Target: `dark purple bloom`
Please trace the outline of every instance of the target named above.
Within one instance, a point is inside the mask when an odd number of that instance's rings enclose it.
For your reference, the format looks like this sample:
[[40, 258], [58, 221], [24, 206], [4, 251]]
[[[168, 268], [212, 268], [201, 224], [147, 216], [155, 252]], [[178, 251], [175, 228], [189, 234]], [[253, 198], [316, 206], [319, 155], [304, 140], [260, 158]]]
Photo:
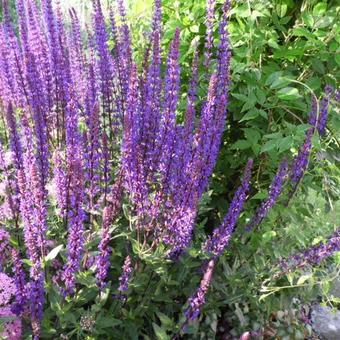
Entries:
[[131, 257], [129, 255], [125, 258], [124, 263], [124, 264], [122, 268], [122, 273], [120, 277], [119, 278], [119, 285], [118, 289], [120, 292], [124, 292], [128, 290], [129, 282], [132, 272], [133, 268], [132, 267]]

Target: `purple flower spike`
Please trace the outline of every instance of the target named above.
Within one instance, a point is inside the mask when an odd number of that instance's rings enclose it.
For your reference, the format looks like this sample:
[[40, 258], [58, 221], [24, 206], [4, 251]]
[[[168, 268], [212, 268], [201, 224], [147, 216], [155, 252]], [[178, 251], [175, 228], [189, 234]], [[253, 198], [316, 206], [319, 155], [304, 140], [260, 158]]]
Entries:
[[119, 279], [119, 284], [120, 282], [118, 289], [120, 292], [124, 292], [128, 290], [129, 282], [132, 271], [133, 270], [132, 267], [131, 257], [128, 255], [125, 259], [123, 267], [123, 271]]
[[340, 225], [334, 232], [325, 242], [321, 242], [317, 245], [311, 247], [307, 249], [300, 253], [295, 254], [291, 256], [287, 259], [281, 260], [281, 266], [285, 272], [294, 270], [298, 268], [302, 268], [309, 265], [319, 265], [322, 261], [331, 256], [336, 252], [340, 250]]
[[327, 121], [330, 98], [333, 92], [333, 88], [329, 85], [325, 87], [325, 96], [321, 99], [320, 104], [320, 109], [317, 126], [318, 132], [322, 137], [325, 133], [326, 125]]
[[205, 304], [205, 297], [210, 285], [215, 265], [215, 260], [211, 259], [208, 263], [199, 287], [196, 291], [188, 300], [189, 306], [185, 312], [186, 321], [182, 327], [183, 331], [187, 323], [187, 322], [195, 319], [199, 316], [201, 307]]
[[103, 216], [101, 236], [101, 240], [98, 247], [99, 251], [99, 254], [96, 261], [97, 267], [96, 275], [97, 283], [98, 287], [101, 289], [105, 288], [109, 269], [110, 267], [110, 255], [112, 250], [109, 244], [111, 237], [110, 231], [110, 227], [113, 222], [116, 218], [120, 209], [121, 203], [123, 185], [122, 184], [122, 177], [120, 172], [116, 181], [107, 200], [109, 205], [105, 207], [103, 211]]
[[313, 133], [314, 135], [314, 128], [309, 128], [306, 133], [305, 139], [304, 142], [300, 148], [297, 155], [293, 160], [293, 161], [290, 172], [290, 177], [295, 186], [296, 186], [303, 176], [304, 173], [307, 168], [312, 144], [311, 144]]
[[276, 176], [274, 177], [269, 189], [268, 197], [263, 201], [256, 211], [254, 216], [246, 227], [248, 231], [260, 224], [262, 220], [266, 217], [270, 209], [272, 208], [281, 192], [283, 183], [284, 183], [287, 174], [288, 168], [288, 164], [285, 158], [280, 164]]
[[11, 255], [13, 264], [12, 269], [14, 276], [14, 280], [17, 290], [15, 301], [14, 305], [12, 307], [12, 311], [17, 315], [21, 315], [26, 305], [27, 301], [27, 291], [26, 276], [23, 267], [23, 263], [20, 257], [18, 250], [12, 247], [11, 251]]
[[250, 159], [247, 163], [242, 180], [241, 184], [234, 195], [233, 199], [226, 214], [222, 223], [219, 227], [214, 230], [212, 236], [208, 239], [203, 248], [207, 251], [215, 256], [219, 256], [223, 251], [228, 244], [237, 222], [237, 220], [241, 212], [248, 193], [252, 166], [254, 162]]

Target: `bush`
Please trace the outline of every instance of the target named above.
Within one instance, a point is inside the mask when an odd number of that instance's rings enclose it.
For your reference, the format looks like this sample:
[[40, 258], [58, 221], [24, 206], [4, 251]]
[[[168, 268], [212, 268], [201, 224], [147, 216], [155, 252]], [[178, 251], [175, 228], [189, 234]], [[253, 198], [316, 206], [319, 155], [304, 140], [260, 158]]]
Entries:
[[[88, 338], [192, 338], [237, 337], [244, 331], [252, 331], [255, 336], [306, 336], [310, 330], [301, 320], [299, 303], [316, 297], [315, 287], [326, 287], [339, 260], [336, 254], [326, 267], [327, 273], [313, 267], [340, 249], [337, 207], [339, 172], [336, 163], [338, 117], [335, 94], [337, 65], [336, 13], [332, 4], [297, 5], [290, 1], [241, 3], [229, 4], [193, 2], [162, 4], [156, 0], [150, 28], [133, 19], [133, 12], [126, 15], [122, 0], [118, 1], [106, 22], [99, 0], [93, 2], [92, 25], [83, 31], [76, 12], [71, 9], [67, 21], [59, 7], [48, 0], [38, 3], [18, 0], [10, 12], [5, 1], [0, 32], [0, 101], [3, 114], [2, 143], [0, 151], [3, 227], [0, 232], [1, 291], [6, 291], [9, 282], [14, 282], [16, 292], [0, 302], [5, 336], [20, 329], [24, 338]], [[310, 287], [303, 295], [299, 287]], [[297, 252], [307, 247], [302, 255]]]

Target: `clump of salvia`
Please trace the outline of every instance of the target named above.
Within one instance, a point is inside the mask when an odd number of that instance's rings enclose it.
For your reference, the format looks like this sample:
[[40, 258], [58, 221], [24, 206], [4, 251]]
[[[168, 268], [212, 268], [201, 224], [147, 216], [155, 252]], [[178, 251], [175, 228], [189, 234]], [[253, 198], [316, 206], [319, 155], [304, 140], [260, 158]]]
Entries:
[[[86, 232], [95, 230], [96, 225], [101, 225], [98, 253], [93, 260], [97, 285], [100, 290], [106, 289], [109, 279], [112, 225], [119, 215], [123, 198], [130, 203], [131, 225], [138, 238], [154, 247], [162, 243], [167, 248], [165, 257], [175, 261], [190, 244], [201, 199], [215, 165], [227, 114], [228, 92], [230, 81], [229, 71], [231, 54], [227, 26], [229, 0], [224, 3], [218, 31], [218, 43], [215, 50], [213, 36], [215, 1], [207, 0], [207, 31], [203, 64], [206, 70], [213, 70], [203, 80], [209, 79], [208, 91], [200, 112], [197, 97], [199, 54], [195, 53], [183, 121], [179, 122], [176, 112], [179, 106], [181, 76], [179, 58], [181, 32], [176, 28], [163, 66], [161, 44], [162, 33], [160, 0], [155, 0], [151, 39], [141, 67], [134, 60], [130, 33], [122, 0], [117, 0], [117, 6], [110, 9], [109, 23], [105, 21], [100, 1], [93, 0], [92, 25], [83, 33], [76, 11], [70, 10], [68, 29], [58, 3], [51, 0], [43, 0], [38, 4], [34, 1], [16, 0], [17, 28], [13, 23], [5, 0], [3, 11], [3, 21], [0, 26], [0, 103], [5, 119], [8, 140], [0, 149], [0, 169], [6, 188], [4, 216], [6, 223], [15, 225], [15, 237], [24, 244], [24, 251], [8, 243], [8, 231], [0, 229], [1, 268], [5, 266], [4, 250], [9, 254], [13, 276], [13, 282], [18, 292], [11, 310], [18, 316], [29, 315], [34, 339], [40, 338], [45, 295], [46, 271], [43, 264], [50, 232], [49, 212], [61, 221], [67, 233], [65, 265], [59, 265], [53, 281], [58, 284], [64, 299], [73, 295], [77, 288], [76, 274], [82, 270]], [[215, 229], [202, 248], [210, 258], [199, 288], [188, 301], [185, 324], [198, 316], [211, 281], [216, 261], [228, 244], [236, 225], [249, 191], [253, 161], [248, 160], [240, 185], [220, 226]], [[306, 138], [290, 168], [286, 160], [282, 161], [270, 187], [268, 198], [262, 202], [249, 224], [250, 228], [260, 223], [277, 200], [288, 174], [295, 186], [301, 179], [308, 163], [312, 137], [315, 127], [324, 135], [330, 92], [328, 88], [316, 114], [314, 104], [310, 117], [312, 127], [306, 132]], [[132, 272], [132, 255], [126, 253], [117, 291], [127, 293]], [[29, 274], [25, 272], [22, 261], [26, 257], [31, 263]], [[82, 328], [92, 330], [92, 321], [82, 319]]]

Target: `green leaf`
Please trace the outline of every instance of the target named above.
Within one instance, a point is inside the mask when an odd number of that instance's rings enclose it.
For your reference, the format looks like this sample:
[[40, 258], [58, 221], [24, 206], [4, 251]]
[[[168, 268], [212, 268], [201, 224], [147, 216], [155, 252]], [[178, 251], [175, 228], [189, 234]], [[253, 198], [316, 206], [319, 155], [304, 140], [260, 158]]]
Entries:
[[252, 197], [251, 196], [251, 200], [261, 200], [267, 198], [268, 194], [267, 191], [261, 191], [257, 193]]
[[60, 245], [56, 247], [49, 252], [45, 258], [45, 262], [50, 261], [56, 258], [56, 257], [63, 248], [63, 245]]
[[279, 72], [274, 72], [268, 76], [268, 77], [265, 82], [265, 85], [269, 86], [270, 85], [276, 80], [280, 78], [281, 77], [283, 73], [282, 71], [277, 71]]
[[340, 66], [340, 54], [336, 54], [335, 56], [335, 60], [338, 65]]
[[278, 97], [283, 100], [294, 100], [300, 98], [301, 96], [296, 88], [290, 87], [286, 87], [278, 91]]
[[312, 15], [309, 12], [305, 11], [302, 14], [302, 18], [305, 24], [310, 27], [312, 28], [314, 24], [314, 20]]
[[162, 326], [163, 326], [168, 329], [169, 327], [169, 329], [173, 327], [173, 321], [166, 315], [159, 311], [158, 310], [157, 315], [159, 318], [162, 324]]
[[247, 140], [238, 140], [238, 141], [234, 143], [231, 147], [231, 149], [238, 149], [243, 150], [248, 148], [251, 147], [251, 143]]
[[102, 316], [96, 320], [96, 326], [99, 328], [111, 328], [118, 325], [122, 323], [122, 321], [114, 318], [115, 317], [107, 316]]
[[240, 122], [254, 119], [258, 117], [259, 115], [258, 111], [255, 109], [248, 111], [242, 118], [240, 121]]
[[312, 275], [310, 274], [305, 274], [307, 275], [303, 275], [298, 279], [297, 284], [297, 285], [301, 285], [305, 283], [309, 278], [311, 278]]
[[256, 144], [259, 140], [261, 137], [260, 133], [255, 129], [246, 128], [244, 129], [243, 129], [247, 140], [252, 144]]
[[319, 2], [321, 3], [316, 4], [313, 9], [313, 15], [315, 16], [319, 16], [326, 12], [327, 8], [327, 3], [323, 2]]
[[266, 142], [261, 148], [261, 152], [267, 152], [272, 150], [276, 148], [277, 148], [277, 140], [270, 140]]
[[275, 80], [274, 81], [270, 86], [271, 89], [278, 89], [283, 87], [286, 86], [292, 82], [287, 78], [285, 77], [280, 77]]
[[324, 28], [330, 26], [332, 22], [333, 21], [331, 17], [327, 16], [323, 17], [322, 17], [315, 22], [314, 27], [315, 28]]
[[295, 36], [302, 36], [308, 38], [310, 40], [314, 41], [316, 40], [315, 37], [310, 31], [303, 27], [298, 27], [293, 29], [292, 34]]
[[171, 338], [166, 334], [166, 330], [165, 330], [159, 326], [155, 323], [152, 323], [153, 328], [155, 333], [158, 340], [168, 340]]
[[287, 12], [288, 7], [287, 4], [283, 3], [276, 5], [276, 11], [279, 17], [284, 17]]
[[247, 102], [249, 99], [249, 97], [243, 94], [237, 93], [231, 93], [232, 96], [244, 102]]
[[277, 236], [277, 233], [275, 231], [271, 230], [272, 231], [269, 231], [263, 234], [262, 237], [265, 242], [267, 242], [271, 240]]
[[279, 152], [282, 152], [290, 149], [293, 143], [293, 139], [290, 135], [279, 140], [278, 144], [279, 150]]

